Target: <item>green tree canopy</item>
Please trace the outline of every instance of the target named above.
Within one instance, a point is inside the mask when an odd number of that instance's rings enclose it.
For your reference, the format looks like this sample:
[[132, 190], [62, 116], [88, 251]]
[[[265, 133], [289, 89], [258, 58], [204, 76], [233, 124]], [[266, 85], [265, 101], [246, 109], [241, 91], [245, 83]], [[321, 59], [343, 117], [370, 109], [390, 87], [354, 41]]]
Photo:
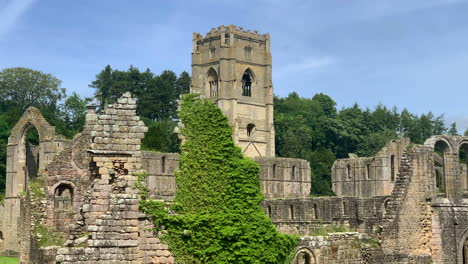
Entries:
[[36, 107], [54, 105], [63, 98], [65, 97], [65, 89], [61, 87], [61, 81], [50, 74], [43, 73], [39, 71], [19, 67], [17, 68], [7, 68], [0, 72], [0, 91], [3, 107], [14, 105], [21, 114], [25, 110], [30, 106], [38, 106]]

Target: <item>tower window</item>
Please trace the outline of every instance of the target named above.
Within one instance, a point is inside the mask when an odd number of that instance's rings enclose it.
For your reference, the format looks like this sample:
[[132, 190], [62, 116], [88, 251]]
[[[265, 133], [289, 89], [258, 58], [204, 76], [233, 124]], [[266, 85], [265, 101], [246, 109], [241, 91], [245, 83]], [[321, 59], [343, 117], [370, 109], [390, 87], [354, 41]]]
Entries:
[[244, 48], [244, 50], [245, 58], [250, 60], [251, 59], [252, 51], [252, 47], [248, 47], [248, 46]]
[[252, 136], [255, 128], [255, 125], [251, 123], [247, 125], [247, 135], [248, 137]]
[[217, 97], [218, 95], [218, 76], [214, 69], [212, 68], [211, 67], [208, 73], [207, 82], [206, 84], [208, 87], [210, 95], [210, 97]]
[[251, 92], [252, 86], [252, 76], [250, 71], [248, 70], [243, 74], [242, 81], [242, 96], [249, 96], [249, 98], [252, 94]]

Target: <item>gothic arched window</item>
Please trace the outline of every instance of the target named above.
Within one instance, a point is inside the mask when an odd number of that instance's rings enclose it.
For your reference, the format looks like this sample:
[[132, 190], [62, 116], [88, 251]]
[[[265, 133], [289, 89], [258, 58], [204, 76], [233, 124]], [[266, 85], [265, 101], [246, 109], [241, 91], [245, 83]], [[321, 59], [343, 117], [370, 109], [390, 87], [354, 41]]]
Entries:
[[210, 68], [209, 72], [208, 70], [207, 80], [206, 84], [209, 89], [210, 97], [217, 97], [219, 92], [218, 89], [218, 75], [214, 69], [212, 68]]
[[244, 73], [242, 77], [242, 96], [252, 96], [252, 91], [253, 75], [252, 71], [249, 69], [247, 69]]

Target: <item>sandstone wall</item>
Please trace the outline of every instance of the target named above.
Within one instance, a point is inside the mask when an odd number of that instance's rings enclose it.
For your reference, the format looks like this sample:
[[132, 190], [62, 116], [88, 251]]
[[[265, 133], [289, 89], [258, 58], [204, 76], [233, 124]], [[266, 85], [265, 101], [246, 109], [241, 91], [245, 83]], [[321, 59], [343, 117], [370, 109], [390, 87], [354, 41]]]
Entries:
[[142, 151], [142, 168], [146, 170], [148, 174], [147, 182], [147, 186], [150, 192], [149, 194], [152, 198], [156, 199], [173, 200], [176, 191], [175, 174], [174, 176], [175, 171], [178, 167], [179, 161], [179, 157], [178, 153], [159, 153], [146, 151]]
[[380, 226], [385, 215], [385, 202], [390, 197], [386, 196], [367, 198], [345, 197], [327, 197], [300, 199], [284, 199], [266, 200], [261, 203], [264, 210], [281, 232], [306, 236], [311, 234], [325, 225], [344, 225], [354, 230], [371, 234]]
[[398, 170], [401, 156], [403, 152], [409, 144], [409, 139], [394, 140], [389, 143], [373, 157], [358, 157], [350, 154], [350, 158], [336, 160], [332, 168], [332, 184], [333, 190], [337, 196], [349, 196], [370, 197], [375, 196], [390, 195], [392, 191]]

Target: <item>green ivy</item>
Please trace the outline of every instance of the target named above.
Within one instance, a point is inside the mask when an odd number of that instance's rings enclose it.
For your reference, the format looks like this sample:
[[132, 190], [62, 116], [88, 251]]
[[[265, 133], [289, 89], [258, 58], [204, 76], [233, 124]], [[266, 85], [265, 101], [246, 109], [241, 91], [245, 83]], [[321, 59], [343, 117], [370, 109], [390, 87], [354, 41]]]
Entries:
[[298, 241], [297, 237], [279, 233], [259, 205], [263, 198], [259, 184], [259, 166], [250, 159], [243, 156], [240, 149], [234, 143], [231, 129], [226, 118], [218, 107], [210, 101], [199, 99], [196, 95], [190, 94], [183, 97], [179, 115], [184, 127], [180, 130], [186, 141], [181, 147], [180, 166], [176, 174], [177, 189], [173, 207], [166, 208], [164, 203], [147, 199], [147, 190], [141, 183], [144, 176], [139, 176], [139, 187], [142, 192], [141, 211], [150, 216], [157, 230], [163, 230], [163, 241], [168, 244], [177, 261], [183, 263], [264, 263], [281, 264], [290, 261], [291, 255]]

